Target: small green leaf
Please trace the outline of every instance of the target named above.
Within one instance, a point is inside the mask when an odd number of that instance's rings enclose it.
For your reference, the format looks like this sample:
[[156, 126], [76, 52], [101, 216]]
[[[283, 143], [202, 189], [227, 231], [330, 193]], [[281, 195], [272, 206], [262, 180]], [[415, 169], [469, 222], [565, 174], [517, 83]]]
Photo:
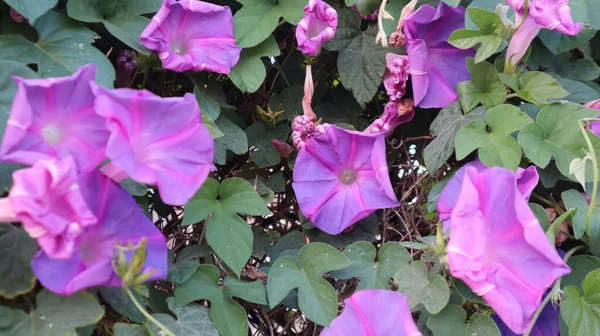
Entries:
[[578, 255], [568, 258], [567, 264], [571, 269], [571, 273], [564, 276], [561, 280], [561, 286], [563, 289], [568, 286], [575, 286], [580, 288], [587, 274], [595, 270], [600, 269], [600, 258], [588, 255]]
[[266, 304], [266, 296], [264, 286], [260, 281], [248, 282], [241, 281], [231, 275], [226, 276], [224, 282], [223, 286], [219, 287], [219, 271], [214, 265], [201, 265], [195, 273], [175, 290], [175, 299], [177, 303], [183, 305], [196, 300], [205, 299], [211, 301], [210, 318], [222, 335], [227, 336], [245, 336], [248, 331], [248, 323], [245, 310], [237, 301], [233, 300], [234, 296], [250, 302], [261, 304]]
[[504, 87], [499, 77], [498, 72], [494, 66], [487, 62], [483, 62], [475, 64], [473, 58], [467, 58], [466, 63], [472, 78], [471, 81], [460, 82], [457, 86], [457, 90], [463, 110], [468, 112], [481, 103], [486, 108], [504, 103], [507, 95]]
[[273, 146], [272, 141], [274, 139], [284, 142], [286, 141], [291, 130], [288, 124], [280, 124], [271, 128], [267, 127], [263, 122], [255, 122], [246, 129], [249, 145], [255, 147], [254, 151], [252, 151], [251, 156], [255, 164], [260, 167], [266, 167], [276, 165], [281, 161], [281, 157], [277, 149]]
[[505, 29], [502, 21], [496, 13], [477, 8], [469, 8], [467, 10], [469, 17], [480, 30], [462, 29], [453, 32], [447, 41], [454, 46], [461, 49], [467, 49], [472, 48], [476, 45], [480, 44], [475, 56], [475, 64], [485, 60], [496, 52], [502, 43], [503, 39], [501, 33]]
[[270, 214], [263, 201], [248, 181], [238, 178], [230, 178], [219, 184], [215, 179], [208, 179], [201, 188], [186, 205], [182, 225], [189, 225], [203, 220], [212, 214], [207, 223], [206, 236], [208, 242], [218, 256], [239, 275], [251, 255], [253, 242], [252, 232], [248, 224], [238, 216], [238, 212], [249, 215], [265, 215]]
[[[170, 331], [175, 335], [180, 336], [219, 336], [219, 333], [209, 318], [208, 308], [193, 303], [184, 306], [176, 304], [174, 298], [170, 297], [166, 300], [170, 310], [174, 313], [177, 318], [176, 321], [171, 315], [165, 314], [153, 314], [153, 317], [166, 327]], [[164, 335], [164, 332], [154, 324], [150, 322], [145, 325], [151, 336], [159, 336]], [[228, 336], [231, 334], [222, 334]]]
[[[81, 291], [69, 296], [62, 296], [54, 294], [45, 289], [36, 295], [36, 309], [28, 314], [20, 310], [9, 308], [4, 306], [0, 306], [0, 316], [2, 316], [4, 321], [11, 321], [10, 326], [2, 325], [3, 330], [0, 334], [8, 336], [12, 335], [45, 336], [51, 335], [72, 336], [77, 336], [76, 328], [95, 324], [101, 319], [104, 314], [104, 310], [95, 297], [85, 291]], [[12, 316], [10, 320], [3, 318], [8, 316]]]
[[215, 122], [215, 124], [224, 135], [224, 136], [215, 139], [215, 155], [214, 162], [223, 166], [226, 162], [227, 154], [227, 150], [239, 155], [247, 153], [248, 149], [248, 142], [246, 134], [241, 128], [225, 116], [221, 115]]
[[273, 246], [271, 250], [271, 255], [270, 255], [272, 263], [281, 257], [288, 255], [293, 255], [297, 258], [301, 249], [306, 245], [306, 242], [303, 234], [299, 231], [293, 231], [288, 233], [279, 239]]
[[370, 26], [366, 31], [361, 31], [361, 20], [358, 13], [350, 9], [343, 9], [338, 11], [338, 29], [335, 37], [325, 45], [325, 49], [338, 51], [337, 65], [341, 80], [345, 88], [351, 91], [362, 108], [373, 99], [381, 82], [381, 79], [386, 67], [385, 54], [385, 49], [374, 41], [377, 33], [377, 25]]
[[[110, 306], [114, 310], [120, 314], [125, 316], [135, 322], [140, 323], [144, 323], [146, 319], [143, 314], [139, 311], [129, 297], [122, 288], [114, 287], [116, 288], [100, 287], [99, 291], [102, 297]], [[136, 298], [138, 302], [143, 302], [142, 298], [138, 293], [133, 293]]]
[[186, 73], [194, 85], [194, 94], [198, 102], [202, 112], [207, 114], [214, 120], [218, 119], [222, 108], [227, 109], [236, 109], [227, 103], [225, 94], [221, 86], [217, 80], [203, 72], [198, 72], [196, 73]]
[[520, 89], [516, 92], [521, 98], [539, 106], [544, 106], [550, 104], [549, 99], [559, 99], [568, 96], [569, 94], [553, 77], [543, 72], [532, 71], [526, 73], [519, 78]]
[[428, 275], [427, 268], [424, 262], [420, 261], [413, 261], [399, 269], [394, 276], [394, 282], [399, 285], [398, 291], [405, 295], [409, 298], [409, 303], [412, 309], [422, 303], [428, 312], [432, 314], [437, 314], [448, 304], [450, 297], [450, 291], [445, 279], [438, 274]]
[[[200, 264], [198, 260], [194, 258], [183, 258], [179, 255], [176, 262], [170, 262], [168, 266], [168, 276], [167, 280], [178, 284], [182, 283], [188, 279], [196, 270]], [[173, 255], [172, 251], [169, 251], [169, 260], [172, 261], [173, 259]]]
[[573, 286], [569, 286], [564, 289], [564, 296], [561, 302], [561, 314], [568, 326], [570, 336], [579, 336], [600, 335], [600, 270], [595, 270], [588, 274], [582, 284], [583, 297], [579, 288]]
[[591, 158], [591, 157], [586, 155], [583, 159], [579, 158], [576, 158], [570, 163], [569, 168], [569, 175], [573, 175], [577, 181], [581, 184], [585, 192], [586, 179], [585, 174], [586, 169], [586, 165], [585, 164], [587, 160]]
[[270, 269], [268, 275], [267, 290], [271, 307], [275, 307], [286, 297], [291, 290], [298, 288], [299, 307], [309, 320], [326, 327], [337, 316], [337, 296], [333, 287], [320, 276], [324, 273], [350, 266], [350, 261], [336, 249], [323, 243], [312, 243], [302, 248], [299, 255], [299, 263], [294, 257], [288, 256], [279, 258]]
[[345, 0], [345, 2], [346, 6], [350, 7], [354, 5], [356, 5], [361, 15], [369, 15], [371, 14], [379, 8], [380, 2], [377, 0]]
[[501, 166], [512, 170], [516, 170], [521, 160], [521, 149], [518, 143], [510, 134], [521, 129], [526, 125], [532, 122], [531, 118], [524, 113], [518, 108], [511, 105], [504, 104], [495, 107], [488, 110], [485, 117], [485, 122], [480, 120], [476, 120], [464, 126], [456, 135], [456, 155], [458, 160], [461, 160], [475, 150], [479, 148], [479, 157], [484, 164], [488, 166]]
[[21, 35], [11, 34], [0, 35], [0, 59], [19, 61], [24, 64], [37, 64], [40, 76], [44, 78], [66, 76], [70, 75], [77, 71], [80, 67], [92, 62], [98, 66], [97, 77], [97, 82], [106, 87], [112, 88], [115, 76], [115, 72], [112, 65], [101, 51], [91, 45], [95, 40], [96, 34], [82, 24], [56, 12], [50, 11], [37, 20], [34, 26], [38, 32], [39, 38], [36, 42], [28, 40]]
[[[577, 211], [572, 220], [575, 238], [579, 239], [583, 236], [586, 226], [586, 218], [588, 213], [589, 207], [588, 203], [581, 193], [575, 190], [567, 190], [562, 193], [561, 197], [567, 209], [574, 209]], [[593, 210], [590, 222], [590, 227], [595, 227], [600, 226], [600, 204], [596, 203]], [[593, 251], [599, 251], [594, 253], [595, 254], [600, 253], [600, 246], [592, 246]]]
[[[521, 130], [518, 136], [518, 141], [527, 157], [536, 165], [541, 168], [545, 168], [554, 156], [558, 168], [563, 175], [569, 177], [569, 165], [576, 158], [584, 157], [587, 152], [587, 146], [578, 126], [579, 120], [583, 118], [594, 118], [598, 116], [598, 111], [575, 104], [567, 103], [556, 103], [542, 109], [538, 115], [535, 122], [527, 125]], [[591, 142], [597, 153], [600, 154], [600, 139], [590, 133]], [[587, 171], [586, 176], [591, 176], [591, 163], [587, 162]]]
[[19, 229], [9, 224], [0, 224], [0, 296], [9, 299], [15, 298], [17, 296], [31, 291], [34, 287], [36, 280], [30, 265], [30, 261], [38, 250], [38, 246], [35, 240], [31, 238], [23, 229]]
[[[593, 38], [597, 31], [597, 29], [592, 29], [589, 27], [583, 27], [576, 36], [569, 36], [556, 31], [543, 29], [539, 32], [538, 37], [547, 48], [555, 55], [575, 49], [580, 47]], [[577, 2], [583, 2], [584, 0]], [[597, 0], [590, 0], [593, 1]]]
[[472, 336], [476, 335], [487, 336], [501, 336], [500, 332], [494, 321], [488, 316], [478, 313], [471, 315], [468, 323], [465, 322], [467, 315], [465, 311], [462, 307], [453, 304], [448, 306], [438, 314], [431, 316], [427, 321], [427, 327], [432, 330], [434, 336]]
[[[260, 57], [272, 56], [276, 56], [280, 55], [279, 47], [272, 35], [261, 43], [251, 48], [243, 50], [238, 62], [231, 71], [228, 76], [237, 87], [243, 92], [252, 93], [258, 90], [258, 89], [265, 79], [266, 73], [265, 65], [264, 65]], [[269, 0], [259, 0], [261, 1], [265, 1], [269, 2]]]
[[570, 53], [563, 53], [555, 58], [548, 70], [549, 72], [553, 72], [560, 76], [560, 77], [575, 80], [594, 80], [600, 77], [600, 66], [594, 61], [590, 59], [579, 59], [572, 62], [569, 61]]
[[470, 122], [476, 120], [483, 120], [486, 112], [484, 108], [478, 108], [464, 115], [460, 104], [456, 101], [441, 110], [435, 120], [431, 123], [430, 130], [431, 134], [437, 137], [433, 141], [426, 146], [423, 153], [425, 165], [432, 176], [441, 168], [452, 154], [454, 150], [455, 137], [461, 128]]
[[[397, 242], [388, 242], [381, 247], [378, 254], [373, 244], [366, 242], [357, 242], [348, 246], [342, 253], [353, 263], [349, 267], [339, 270], [331, 272], [331, 276], [337, 279], [349, 279], [355, 277], [360, 277], [360, 282], [357, 290], [368, 289], [390, 289], [389, 281], [400, 268], [408, 263], [412, 259], [411, 256], [405, 248]], [[377, 256], [377, 262], [373, 261]]]
[[283, 17], [288, 22], [296, 25], [304, 15], [303, 9], [306, 4], [305, 0], [280, 0], [276, 2], [269, 0], [241, 0], [243, 7], [234, 15], [234, 33], [238, 46], [245, 48], [253, 47], [258, 45], [270, 36], [277, 26], [280, 18]]
[[114, 336], [148, 336], [149, 334], [146, 329], [143, 325], [133, 324], [119, 323], [115, 323], [113, 328]]
[[51, 9], [57, 4], [58, 0], [4, 0], [6, 3], [24, 17], [29, 19], [30, 23], [34, 23], [35, 20], [44, 14]]

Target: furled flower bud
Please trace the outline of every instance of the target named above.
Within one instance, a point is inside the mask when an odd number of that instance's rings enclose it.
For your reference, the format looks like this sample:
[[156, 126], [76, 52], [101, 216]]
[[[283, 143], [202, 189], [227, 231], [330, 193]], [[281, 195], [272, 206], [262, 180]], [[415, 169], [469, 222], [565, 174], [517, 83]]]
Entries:
[[135, 59], [135, 52], [126, 50], [121, 50], [118, 57], [116, 62], [117, 64], [115, 86], [118, 87], [126, 87], [130, 80], [138, 65]]
[[11, 17], [15, 22], [20, 23], [24, 22], [25, 20], [25, 18], [18, 12], [12, 8], [11, 7], [9, 12]]
[[272, 142], [274, 146], [280, 155], [280, 156], [284, 158], [288, 158], [293, 152], [294, 148], [287, 143], [285, 142], [280, 141], [276, 139], [273, 139]]

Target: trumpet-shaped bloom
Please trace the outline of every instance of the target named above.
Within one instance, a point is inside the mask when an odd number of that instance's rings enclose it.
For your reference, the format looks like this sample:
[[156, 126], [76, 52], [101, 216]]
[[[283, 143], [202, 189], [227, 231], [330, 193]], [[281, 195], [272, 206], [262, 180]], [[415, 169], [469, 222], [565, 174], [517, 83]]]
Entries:
[[419, 336], [423, 335], [419, 331], [412, 317], [407, 297], [398, 292], [386, 290], [363, 290], [355, 293], [349, 298], [345, 300], [345, 308], [342, 314], [332, 321], [330, 327], [326, 328], [321, 332], [320, 336], [346, 336], [350, 335], [357, 336]]
[[94, 96], [90, 84], [94, 79], [97, 67], [91, 64], [81, 68], [74, 74], [68, 77], [39, 79], [25, 79], [18, 77], [13, 77], [18, 86], [0, 149], [0, 160], [30, 165], [40, 160], [56, 158], [60, 159], [72, 156], [80, 171], [91, 171], [104, 159], [104, 150], [109, 134], [102, 118], [94, 113]]
[[383, 83], [390, 101], [396, 101], [400, 99], [404, 96], [406, 89], [406, 84], [409, 74], [409, 68], [408, 57], [391, 53], [386, 53], [386, 70], [383, 76]]
[[409, 60], [410, 71], [412, 82], [415, 105], [425, 108], [439, 108], [444, 107], [457, 99], [456, 86], [459, 82], [470, 80], [470, 76], [465, 63], [466, 57], [474, 57], [474, 51], [470, 49], [463, 50], [453, 47], [447, 41], [452, 32], [465, 27], [464, 19], [465, 9], [461, 6], [454, 8], [440, 1], [437, 9], [427, 5], [421, 6], [404, 21], [404, 32], [406, 36], [406, 48]]
[[[98, 171], [80, 175], [78, 184], [82, 194], [89, 208], [97, 219], [97, 224], [85, 228], [77, 240], [77, 249], [71, 257], [66, 259], [54, 259], [42, 250], [33, 258], [31, 263], [34, 272], [42, 285], [55, 293], [63, 295], [69, 295], [85, 288], [96, 286], [117, 287], [122, 286], [119, 277], [114, 271], [111, 264], [116, 254], [116, 244], [124, 245], [128, 243], [137, 244], [144, 236], [147, 240], [147, 257], [142, 272], [155, 271], [148, 280], [156, 280], [165, 279], [167, 272], [167, 249], [164, 236], [144, 213], [128, 192]], [[132, 252], [128, 252], [127, 258], [131, 257]]]
[[109, 164], [112, 168], [117, 168], [136, 181], [157, 186], [164, 202], [171, 205], [184, 205], [191, 198], [204, 182], [212, 168], [214, 148], [213, 140], [200, 118], [200, 109], [194, 95], [187, 93], [184, 97], [162, 98], [144, 90], [119, 89], [109, 90], [96, 86], [95, 90], [97, 94], [96, 105], [97, 113], [106, 118], [106, 126], [111, 131], [106, 150], [106, 156], [112, 160]]
[[[458, 201], [464, 180], [466, 171], [470, 166], [481, 172], [490, 169], [486, 166], [478, 159], [477, 159], [460, 168], [450, 180], [438, 198], [437, 208], [440, 219], [443, 223], [443, 230], [445, 231], [451, 227], [451, 215]], [[535, 166], [531, 166], [525, 169], [519, 167], [516, 173], [518, 190], [527, 201], [540, 180]]]
[[347, 130], [331, 125], [325, 132], [317, 137], [308, 138], [297, 157], [293, 174], [294, 180], [293, 185], [301, 211], [306, 217], [310, 218], [316, 227], [330, 234], [338, 234], [356, 222], [366, 217], [378, 209], [393, 207], [399, 204], [392, 188], [387, 168], [384, 133], [365, 133]]
[[[556, 31], [566, 35], [574, 36], [578, 34], [584, 23], [574, 23], [570, 11], [568, 0], [529, 0], [529, 5], [528, 14], [523, 23], [513, 35], [510, 42], [507, 52], [507, 61], [513, 64], [517, 64], [521, 59], [540, 30], [543, 28]], [[517, 12], [517, 22], [521, 22], [524, 9], [524, 0], [507, 0], [507, 4]]]
[[179, 72], [190, 70], [195, 71], [205, 71], [227, 74], [239, 60], [241, 49], [236, 44], [233, 32], [233, 18], [230, 8], [196, 0], [177, 1], [173, 0], [165, 0], [162, 6], [143, 31], [140, 37], [140, 43], [149, 49], [157, 51], [164, 68]]
[[298, 47], [304, 54], [314, 56], [318, 55], [324, 43], [332, 39], [336, 33], [338, 20], [337, 12], [328, 4], [321, 0], [309, 0], [304, 9], [305, 13], [305, 17], [301, 19], [296, 28], [296, 36]]
[[96, 224], [96, 218], [89, 209], [77, 183], [78, 174], [73, 159], [69, 157], [62, 161], [50, 160], [37, 161], [32, 167], [19, 170], [13, 173], [13, 186], [8, 197], [3, 205], [11, 207], [14, 219], [22, 223], [24, 228], [32, 238], [37, 239], [39, 246], [50, 258], [70, 258], [77, 248], [77, 241], [86, 228]]
[[462, 280], [477, 294], [483, 297], [510, 329], [517, 334], [525, 332], [547, 289], [559, 278], [571, 272], [570, 268], [565, 264], [547, 238], [517, 185], [517, 173], [506, 169], [497, 167], [487, 169], [480, 172], [474, 167], [467, 167], [458, 199], [451, 215], [451, 234], [447, 249], [448, 264], [452, 275]]

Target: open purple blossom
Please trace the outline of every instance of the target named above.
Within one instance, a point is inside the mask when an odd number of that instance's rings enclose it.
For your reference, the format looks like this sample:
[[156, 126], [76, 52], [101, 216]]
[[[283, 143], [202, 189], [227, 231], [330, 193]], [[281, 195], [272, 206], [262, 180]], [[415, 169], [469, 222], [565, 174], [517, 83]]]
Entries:
[[35, 163], [32, 167], [19, 170], [13, 173], [13, 185], [8, 197], [0, 200], [0, 207], [3, 214], [2, 221], [8, 222], [13, 221], [21, 222], [26, 232], [37, 241], [42, 250], [51, 258], [65, 259], [71, 257], [77, 248], [77, 242], [80, 236], [86, 228], [96, 224], [97, 220], [88, 207], [77, 182], [78, 174], [73, 158], [69, 157], [61, 161], [55, 160], [42, 160]]
[[514, 65], [520, 61], [526, 52], [535, 37], [542, 28], [553, 30], [566, 35], [573, 36], [577, 35], [583, 26], [583, 23], [574, 23], [571, 14], [568, 0], [528, 0], [528, 15], [524, 18], [522, 17], [524, 12], [524, 0], [506, 0], [507, 4], [516, 11], [517, 18], [516, 22], [520, 23], [523, 19], [525, 21], [512, 36], [507, 52], [507, 62]]
[[120, 87], [126, 87], [130, 80], [138, 65], [134, 57], [135, 55], [135, 51], [121, 50], [117, 59], [116, 75], [115, 86]]
[[103, 171], [116, 180], [122, 180], [126, 175], [139, 182], [157, 186], [163, 201], [170, 205], [184, 205], [191, 198], [204, 182], [212, 168], [214, 148], [213, 140], [200, 118], [200, 108], [193, 94], [188, 93], [181, 97], [162, 98], [148, 91], [125, 89], [108, 90], [97, 86], [96, 112], [106, 118], [106, 127], [111, 131], [106, 150], [106, 156], [112, 160], [107, 166], [103, 167]]
[[366, 15], [362, 14], [359, 10], [358, 6], [356, 4], [350, 7], [350, 8], [356, 12], [360, 14], [361, 19], [369, 21], [376, 21], [378, 17], [379, 9], [376, 9], [373, 13]]
[[366, 133], [379, 133], [383, 132], [387, 135], [391, 134], [397, 126], [411, 121], [415, 115], [413, 107], [413, 100], [409, 98], [398, 101], [391, 101], [387, 103], [381, 116], [378, 118], [369, 126], [363, 131]]
[[[464, 180], [466, 171], [470, 166], [481, 172], [491, 168], [485, 166], [478, 158], [460, 168], [450, 180], [438, 198], [437, 207], [440, 219], [443, 223], [443, 230], [445, 231], [451, 227], [451, 216], [459, 197]], [[527, 201], [540, 180], [537, 172], [536, 167], [533, 165], [525, 169], [519, 167], [516, 173], [518, 190]]]
[[421, 6], [404, 21], [404, 33], [406, 37], [406, 50], [408, 55], [415, 105], [424, 108], [443, 108], [457, 99], [456, 86], [459, 82], [470, 80], [470, 75], [466, 67], [465, 61], [467, 57], [473, 57], [475, 53], [472, 49], [459, 49], [452, 46], [447, 41], [452, 32], [465, 27], [465, 9], [461, 6], [454, 8], [441, 1], [436, 9], [428, 5]]
[[409, 64], [408, 57], [391, 53], [386, 53], [386, 69], [383, 75], [383, 84], [386, 90], [387, 95], [391, 101], [396, 101], [404, 96], [406, 89], [406, 85], [409, 75]]
[[337, 318], [333, 320], [330, 326], [321, 332], [321, 336], [410, 336], [422, 336], [417, 327], [412, 317], [407, 297], [398, 292], [386, 290], [362, 290], [355, 293], [349, 298], [345, 300], [345, 309]]
[[140, 36], [140, 43], [149, 49], [157, 51], [164, 68], [179, 72], [188, 71], [205, 71], [228, 74], [239, 59], [241, 50], [236, 44], [233, 32], [233, 18], [230, 8], [196, 0], [177, 1], [173, 0], [164, 0], [163, 5], [152, 19]]
[[332, 39], [336, 33], [338, 20], [337, 12], [328, 4], [321, 0], [309, 0], [304, 9], [306, 14], [298, 23], [295, 34], [298, 45], [298, 49], [307, 55], [314, 56], [318, 55], [324, 43]]
[[79, 69], [76, 73], [67, 77], [40, 79], [25, 79], [18, 77], [13, 77], [18, 86], [17, 92], [13, 103], [0, 149], [0, 160], [30, 165], [40, 160], [56, 158], [60, 159], [72, 156], [80, 171], [91, 171], [104, 159], [104, 150], [109, 133], [104, 124], [103, 118], [94, 113], [94, 95], [89, 84], [95, 79], [96, 65], [90, 64]]
[[315, 226], [329, 234], [338, 234], [376, 210], [397, 206], [398, 202], [391, 185], [386, 158], [384, 133], [365, 133], [347, 130], [331, 125], [325, 132], [317, 137], [308, 138], [297, 157], [293, 174], [294, 181], [293, 186], [302, 213], [311, 220]]
[[[34, 273], [43, 286], [55, 293], [63, 295], [70, 295], [82, 289], [96, 286], [121, 287], [121, 280], [112, 267], [112, 262], [115, 257], [117, 245], [137, 244], [144, 236], [147, 240], [147, 257], [141, 273], [153, 272], [148, 280], [158, 280], [165, 279], [167, 274], [167, 250], [165, 238], [125, 189], [116, 184], [98, 170], [83, 174], [78, 179], [78, 185], [88, 207], [97, 219], [97, 224], [85, 228], [76, 241], [76, 250], [70, 258], [62, 259], [55, 259], [42, 250], [38, 252], [31, 262]], [[131, 258], [132, 252], [127, 252], [126, 257]], [[29, 182], [35, 183], [36, 179]]]
[[452, 275], [462, 280], [478, 295], [484, 298], [508, 327], [517, 334], [525, 332], [547, 289], [559, 278], [570, 273], [570, 269], [562, 260], [546, 236], [517, 184], [517, 173], [500, 167], [489, 168], [480, 172], [474, 167], [467, 167], [457, 201], [451, 215], [451, 234], [447, 249], [448, 266]]

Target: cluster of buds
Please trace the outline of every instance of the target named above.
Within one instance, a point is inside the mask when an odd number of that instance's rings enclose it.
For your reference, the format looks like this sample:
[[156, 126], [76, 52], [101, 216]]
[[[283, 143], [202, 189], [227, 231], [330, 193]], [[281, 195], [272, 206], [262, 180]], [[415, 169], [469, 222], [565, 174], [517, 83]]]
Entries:
[[[147, 252], [146, 245], [147, 241], [144, 236], [135, 246], [129, 242], [126, 246], [118, 245], [116, 246], [117, 254], [112, 263], [113, 269], [120, 277], [123, 287], [129, 287], [139, 292], [144, 292], [144, 282], [148, 280], [155, 271], [154, 269], [143, 268], [146, 262]], [[128, 263], [127, 261], [126, 252], [134, 251]]]
[[305, 115], [301, 115], [293, 119], [292, 125], [292, 140], [295, 147], [299, 150], [303, 147], [306, 140], [311, 137], [316, 137], [326, 132], [329, 127], [329, 124], [319, 124], [319, 122], [314, 122], [309, 116]]

